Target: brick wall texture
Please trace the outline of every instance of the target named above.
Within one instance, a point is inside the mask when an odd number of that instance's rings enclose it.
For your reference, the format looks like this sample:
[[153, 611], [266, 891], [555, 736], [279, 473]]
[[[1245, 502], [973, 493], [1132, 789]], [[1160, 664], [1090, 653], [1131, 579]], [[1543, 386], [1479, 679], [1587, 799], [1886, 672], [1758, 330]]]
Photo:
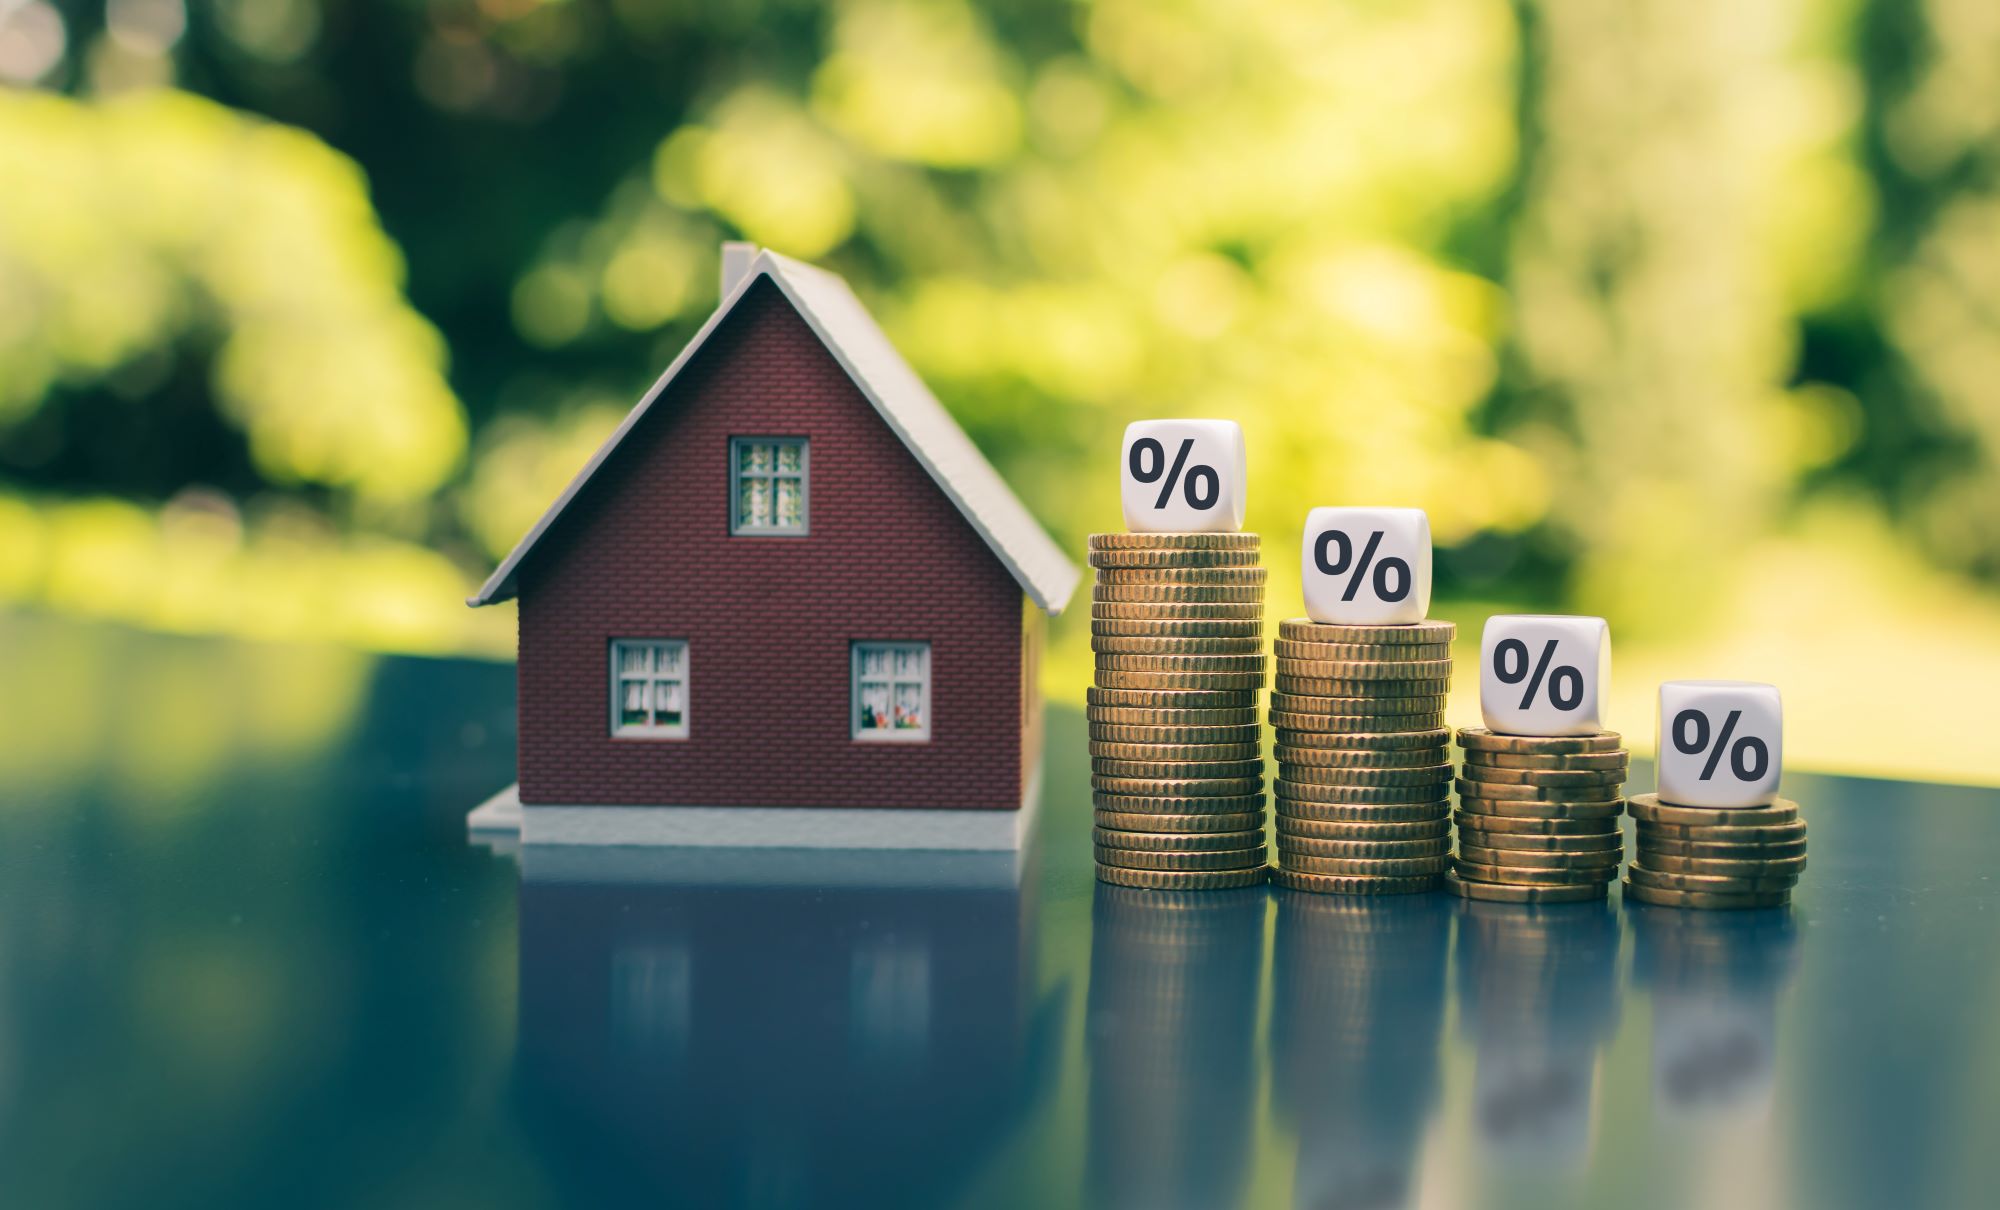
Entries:
[[[1026, 667], [1041, 627], [1023, 624], [1024, 595], [1010, 574], [859, 391], [774, 284], [758, 282], [535, 548], [519, 575], [519, 770], [522, 800], [530, 804], [644, 804], [1015, 809], [1024, 784], [1024, 718], [1038, 716]], [[851, 643], [855, 640], [928, 640], [932, 645], [931, 739], [922, 743], [868, 743], [851, 738]], [[803, 436], [810, 440], [809, 536], [735, 537], [730, 532], [730, 438]], [[687, 739], [612, 737], [609, 644], [612, 638], [685, 639], [689, 647]]]

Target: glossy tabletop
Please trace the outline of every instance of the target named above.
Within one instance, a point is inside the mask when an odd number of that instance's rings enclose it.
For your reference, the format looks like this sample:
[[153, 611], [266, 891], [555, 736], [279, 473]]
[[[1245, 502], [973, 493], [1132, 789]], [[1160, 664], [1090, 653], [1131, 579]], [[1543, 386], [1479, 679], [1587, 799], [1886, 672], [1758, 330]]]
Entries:
[[2000, 794], [1986, 790], [1788, 774], [1785, 788], [1810, 818], [1810, 865], [1790, 911], [1690, 913], [1609, 903], [1536, 909], [1423, 896], [1368, 901], [1274, 891], [1156, 894], [1095, 884], [1081, 715], [1052, 709], [1043, 816], [1023, 857], [740, 851], [497, 852], [466, 842], [463, 812], [512, 777], [511, 669], [181, 640], [15, 619], [0, 622], [10, 666], [0, 728], [0, 1199], [17, 1206], [1272, 1206], [1963, 1207], [2000, 1201]]

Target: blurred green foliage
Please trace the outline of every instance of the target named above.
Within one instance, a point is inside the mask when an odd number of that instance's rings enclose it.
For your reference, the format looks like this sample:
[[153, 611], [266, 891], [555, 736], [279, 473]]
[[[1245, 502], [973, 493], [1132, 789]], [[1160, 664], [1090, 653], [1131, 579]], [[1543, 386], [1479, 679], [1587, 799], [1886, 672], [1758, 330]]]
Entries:
[[173, 628], [310, 636], [403, 650], [507, 649], [507, 620], [462, 611], [456, 600], [524, 530], [713, 306], [717, 242], [742, 237], [839, 269], [1043, 518], [1068, 544], [1117, 523], [1111, 450], [1126, 421], [1150, 415], [1225, 415], [1243, 421], [1253, 449], [1252, 525], [1285, 550], [1311, 504], [1357, 501], [1426, 506], [1439, 542], [1442, 597], [1591, 609], [1642, 636], [1696, 624], [1711, 597], [1667, 590], [1714, 580], [1821, 504], [1891, 529], [1932, 564], [1991, 584], [2000, 561], [2000, 26], [1989, 3], [1498, 0], [1105, 0], [978, 7], [955, 0], [687, 3], [640, 0], [3, 0], [0, 10], [0, 312], [0, 597]]

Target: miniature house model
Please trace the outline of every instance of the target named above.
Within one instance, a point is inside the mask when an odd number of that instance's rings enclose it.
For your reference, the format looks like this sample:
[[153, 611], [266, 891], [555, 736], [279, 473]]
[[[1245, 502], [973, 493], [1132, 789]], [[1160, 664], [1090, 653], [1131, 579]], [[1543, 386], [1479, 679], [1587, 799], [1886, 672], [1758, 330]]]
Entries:
[[721, 301], [713, 315], [469, 603], [518, 602], [518, 784], [473, 813], [474, 828], [520, 826], [524, 843], [842, 844], [860, 847], [1009, 848], [1021, 843], [1037, 792], [1041, 726], [1036, 671], [1044, 617], [1065, 607], [1079, 573], [899, 354], [840, 277], [749, 245], [725, 245]]

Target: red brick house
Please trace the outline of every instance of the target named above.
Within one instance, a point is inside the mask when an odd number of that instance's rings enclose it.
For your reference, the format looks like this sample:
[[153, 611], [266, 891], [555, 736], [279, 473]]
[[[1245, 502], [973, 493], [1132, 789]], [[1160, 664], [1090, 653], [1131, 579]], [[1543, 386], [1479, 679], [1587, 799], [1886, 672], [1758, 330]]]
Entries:
[[1036, 668], [1044, 617], [1065, 607], [1079, 573], [906, 363], [840, 277], [767, 251], [725, 247], [723, 297], [714, 314], [469, 603], [476, 607], [518, 598], [518, 786], [475, 814], [474, 825], [508, 817], [517, 796], [524, 843], [832, 843], [896, 847], [1009, 847], [1019, 844], [1038, 783], [1040, 728]]

